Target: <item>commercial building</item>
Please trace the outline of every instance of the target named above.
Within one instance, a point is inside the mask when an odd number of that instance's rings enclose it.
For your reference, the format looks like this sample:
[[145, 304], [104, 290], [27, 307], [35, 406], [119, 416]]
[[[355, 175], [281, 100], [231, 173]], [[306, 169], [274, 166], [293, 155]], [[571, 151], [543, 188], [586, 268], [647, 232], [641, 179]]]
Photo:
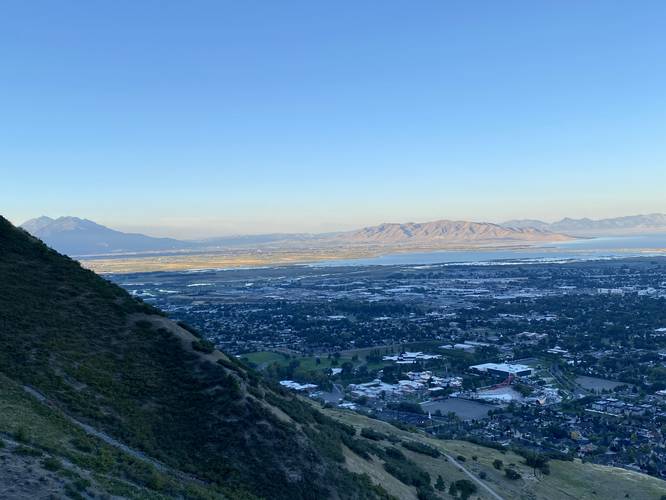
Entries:
[[496, 363], [483, 363], [485, 364], [474, 365], [469, 367], [470, 369], [499, 376], [506, 377], [510, 375], [521, 377], [530, 376], [534, 372], [532, 368], [526, 365], [518, 364]]

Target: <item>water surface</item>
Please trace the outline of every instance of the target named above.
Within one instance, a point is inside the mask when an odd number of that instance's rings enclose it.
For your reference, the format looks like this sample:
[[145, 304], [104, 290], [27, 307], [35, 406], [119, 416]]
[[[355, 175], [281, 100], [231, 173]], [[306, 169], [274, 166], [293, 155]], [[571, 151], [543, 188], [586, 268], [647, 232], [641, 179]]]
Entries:
[[335, 260], [319, 262], [313, 265], [320, 266], [369, 265], [421, 265], [455, 263], [499, 263], [560, 262], [650, 256], [666, 255], [666, 234], [656, 234], [654, 235], [594, 238], [544, 244], [537, 246], [512, 249], [493, 249], [445, 250], [425, 252], [414, 252], [396, 253], [364, 258]]

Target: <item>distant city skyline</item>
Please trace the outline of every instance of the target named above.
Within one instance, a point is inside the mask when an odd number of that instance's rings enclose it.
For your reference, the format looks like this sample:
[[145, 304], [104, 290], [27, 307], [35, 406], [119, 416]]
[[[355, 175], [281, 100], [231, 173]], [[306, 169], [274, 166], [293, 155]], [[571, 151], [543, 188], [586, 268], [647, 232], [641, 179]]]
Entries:
[[666, 36], [665, 2], [447, 2], [429, 1], [408, 5], [403, 2], [210, 2], [138, 2], [37, 4], [10, 0], [0, 7], [0, 213], [18, 224], [39, 215], [84, 217], [116, 229], [182, 238], [276, 232], [320, 232], [350, 229], [381, 223], [454, 219], [494, 222], [517, 218], [556, 220], [566, 216], [601, 218], [666, 211]]

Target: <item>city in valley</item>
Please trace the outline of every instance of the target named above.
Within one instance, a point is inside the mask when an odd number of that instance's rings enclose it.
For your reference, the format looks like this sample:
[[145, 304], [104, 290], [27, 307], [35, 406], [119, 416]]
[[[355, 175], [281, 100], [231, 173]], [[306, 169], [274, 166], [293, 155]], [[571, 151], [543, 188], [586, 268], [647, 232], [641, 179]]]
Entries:
[[666, 1], [571, 1], [191, 2], [190, 1], [2, 2], [0, 9], [0, 89], [0, 500], [666, 500]]
[[344, 408], [405, 427], [416, 427], [442, 438], [468, 440], [501, 449], [517, 446], [565, 459], [580, 458], [586, 461], [620, 467], [666, 477], [666, 436], [662, 430], [666, 414], [666, 257], [647, 258], [546, 262], [501, 261], [478, 264], [355, 266], [322, 265], [106, 275], [138, 298], [163, 310], [187, 328], [203, 334], [202, 349], [218, 347], [285, 387], [319, 401], [323, 406]]

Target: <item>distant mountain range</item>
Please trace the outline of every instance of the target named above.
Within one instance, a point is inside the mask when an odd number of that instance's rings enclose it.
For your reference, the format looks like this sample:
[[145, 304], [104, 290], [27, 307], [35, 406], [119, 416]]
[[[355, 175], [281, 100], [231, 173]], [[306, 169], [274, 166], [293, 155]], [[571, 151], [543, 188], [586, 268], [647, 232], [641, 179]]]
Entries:
[[565, 235], [538, 228], [521, 228], [503, 227], [498, 224], [443, 220], [423, 223], [388, 223], [346, 232], [318, 234], [276, 234], [231, 236], [195, 241], [187, 241], [168, 238], [155, 238], [141, 234], [120, 232], [88, 220], [75, 217], [62, 217], [55, 219], [48, 217], [40, 217], [26, 222], [20, 227], [61, 252], [73, 256], [171, 251], [197, 251], [268, 245], [291, 247], [302, 245], [316, 247], [354, 245], [387, 246], [427, 246], [434, 247], [455, 244], [481, 244], [556, 241], [572, 239]]
[[41, 217], [27, 221], [21, 227], [60, 252], [73, 256], [178, 251], [189, 252], [212, 251], [230, 248], [241, 248], [269, 246], [290, 248], [307, 246], [312, 248], [338, 246], [428, 247], [432, 248], [466, 244], [471, 245], [514, 244], [532, 242], [563, 241], [577, 237], [606, 236], [666, 232], [666, 214], [648, 214], [596, 220], [586, 218], [578, 219], [566, 218], [552, 223], [531, 219], [513, 220], [498, 224], [463, 221], [442, 220], [420, 223], [387, 223], [346, 232], [318, 234], [273, 234], [228, 236], [195, 241], [151, 237], [142, 234], [117, 231], [88, 220], [75, 217]]
[[567, 218], [551, 223], [530, 219], [512, 220], [501, 223], [503, 227], [520, 229], [531, 228], [579, 236], [628, 235], [633, 234], [666, 232], [666, 214], [653, 213], [655, 214], [628, 216], [595, 220], [587, 218], [575, 219]]
[[160, 251], [186, 248], [191, 244], [170, 238], [156, 238], [136, 233], [126, 233], [114, 230], [89, 220], [75, 217], [60, 217], [56, 219], [43, 216], [26, 222], [20, 227], [60, 252], [69, 255], [89, 255], [111, 253]]
[[171, 238], [157, 238], [138, 233], [126, 233], [109, 228], [90, 220], [70, 216], [54, 218], [42, 216], [23, 223], [20, 227], [62, 253], [73, 256], [77, 256], [174, 251], [186, 251], [211, 250], [238, 247], [253, 247], [280, 242], [293, 244], [301, 241], [316, 240], [327, 235], [291, 234], [278, 233], [253, 235], [236, 235], [196, 240], [182, 240]]
[[354, 243], [369, 243], [397, 245], [415, 243], [433, 244], [440, 243], [478, 243], [528, 241], [560, 241], [572, 238], [543, 229], [528, 227], [511, 228], [489, 223], [482, 223], [463, 221], [440, 220], [426, 223], [388, 223], [339, 234], [335, 238]]

